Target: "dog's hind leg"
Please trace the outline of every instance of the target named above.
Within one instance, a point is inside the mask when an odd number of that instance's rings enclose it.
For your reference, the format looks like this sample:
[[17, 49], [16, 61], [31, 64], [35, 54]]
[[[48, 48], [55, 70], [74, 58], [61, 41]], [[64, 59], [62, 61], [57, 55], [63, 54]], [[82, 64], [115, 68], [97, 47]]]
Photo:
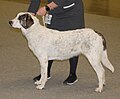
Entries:
[[97, 70], [96, 68], [96, 72], [98, 77], [99, 83], [99, 87], [94, 90], [97, 92], [102, 92], [103, 90], [103, 86], [105, 83], [105, 72], [104, 67], [103, 69], [101, 62], [100, 65], [97, 66], [99, 66]]
[[98, 86], [99, 84], [98, 88], [95, 89], [96, 92], [102, 92], [103, 90], [103, 85], [105, 81], [105, 71], [100, 61], [100, 57], [98, 57], [98, 54], [94, 53], [95, 54], [91, 53], [93, 54], [89, 54], [87, 57], [89, 61], [96, 73], [98, 78], [99, 83]]

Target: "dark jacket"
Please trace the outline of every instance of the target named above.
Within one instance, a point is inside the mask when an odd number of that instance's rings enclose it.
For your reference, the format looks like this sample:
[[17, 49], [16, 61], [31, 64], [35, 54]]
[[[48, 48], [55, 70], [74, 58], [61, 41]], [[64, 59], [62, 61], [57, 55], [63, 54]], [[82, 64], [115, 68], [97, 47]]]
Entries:
[[[48, 3], [52, 2], [52, 1], [58, 5], [58, 7], [53, 10], [50, 11], [49, 14], [53, 15], [51, 24], [49, 25], [47, 25], [49, 29], [50, 28], [58, 30], [68, 30], [72, 29], [83, 28], [84, 26], [84, 11], [83, 4], [82, 0], [48, 0]], [[31, 0], [31, 3], [28, 9], [29, 13], [30, 12], [36, 13], [38, 9], [40, 4], [40, 0]]]

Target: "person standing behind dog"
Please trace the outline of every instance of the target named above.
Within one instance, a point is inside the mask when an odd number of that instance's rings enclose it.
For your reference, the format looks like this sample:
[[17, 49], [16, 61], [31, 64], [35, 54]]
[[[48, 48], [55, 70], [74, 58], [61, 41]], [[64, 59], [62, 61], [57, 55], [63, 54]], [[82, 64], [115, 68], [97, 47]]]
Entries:
[[[29, 12], [33, 13], [34, 15], [36, 14], [41, 16], [45, 16], [45, 23], [47, 24], [47, 28], [53, 29], [61, 31], [65, 31], [70, 30], [80, 29], [85, 27], [84, 16], [84, 9], [82, 0], [48, 0], [48, 4], [45, 6], [39, 8], [41, 1], [42, 0], [31, 0], [31, 2], [29, 6], [28, 11]], [[73, 84], [78, 80], [76, 75], [76, 71], [78, 60], [78, 56], [76, 56], [74, 57], [70, 59], [69, 58], [70, 68], [70, 72], [68, 77], [63, 83], [68, 85], [72, 85]], [[50, 60], [49, 62], [48, 60], [48, 80], [50, 77], [50, 72], [53, 61], [54, 60]], [[36, 81], [40, 79], [41, 77], [41, 73], [40, 75], [34, 78], [33, 80]]]

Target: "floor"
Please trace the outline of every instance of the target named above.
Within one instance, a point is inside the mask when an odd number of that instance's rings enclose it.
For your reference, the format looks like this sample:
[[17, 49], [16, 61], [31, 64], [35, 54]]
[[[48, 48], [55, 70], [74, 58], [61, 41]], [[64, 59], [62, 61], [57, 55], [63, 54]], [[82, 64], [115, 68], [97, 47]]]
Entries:
[[94, 91], [97, 86], [97, 78], [95, 73], [88, 62], [84, 56], [80, 56], [77, 71], [78, 81], [75, 85], [69, 86], [63, 85], [63, 81], [65, 80], [68, 75], [69, 71], [69, 65], [68, 61], [54, 61], [51, 73], [52, 77], [47, 83], [45, 89], [43, 90], [38, 90], [34, 87], [36, 87], [33, 83], [33, 77], [34, 77], [39, 74], [40, 70], [39, 64], [36, 58], [28, 48], [27, 44], [27, 40], [22, 35], [20, 30], [11, 28], [8, 23], [18, 12], [24, 11], [27, 9], [28, 5], [27, 3], [13, 2], [4, 0], [0, 0], [0, 99], [120, 99], [120, 45], [120, 18], [111, 17], [85, 13], [86, 27], [89, 27], [94, 29], [102, 33], [106, 39], [107, 43], [108, 54], [109, 58], [115, 69], [115, 73], [112, 73], [108, 70], [105, 67], [106, 75], [106, 86], [104, 87], [104, 91], [101, 93], [97, 93]]

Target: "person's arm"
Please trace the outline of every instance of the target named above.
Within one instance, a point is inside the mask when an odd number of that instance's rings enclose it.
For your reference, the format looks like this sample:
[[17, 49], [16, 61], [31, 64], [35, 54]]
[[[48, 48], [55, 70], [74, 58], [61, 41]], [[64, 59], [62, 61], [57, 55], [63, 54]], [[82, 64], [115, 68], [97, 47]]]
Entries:
[[57, 7], [59, 6], [55, 3], [53, 2], [50, 3], [46, 5], [48, 6], [41, 7], [37, 12], [38, 15], [43, 16], [45, 15], [47, 11], [46, 7], [49, 9], [47, 10], [52, 10], [56, 8]]
[[32, 12], [30, 13], [36, 14], [37, 10], [38, 11], [40, 4], [41, 0], [31, 0], [28, 10], [28, 12]]
[[[62, 3], [62, 0], [53, 0], [53, 2], [59, 6], [62, 5], [63, 1]], [[64, 0], [64, 1], [65, 1], [66, 0]]]

